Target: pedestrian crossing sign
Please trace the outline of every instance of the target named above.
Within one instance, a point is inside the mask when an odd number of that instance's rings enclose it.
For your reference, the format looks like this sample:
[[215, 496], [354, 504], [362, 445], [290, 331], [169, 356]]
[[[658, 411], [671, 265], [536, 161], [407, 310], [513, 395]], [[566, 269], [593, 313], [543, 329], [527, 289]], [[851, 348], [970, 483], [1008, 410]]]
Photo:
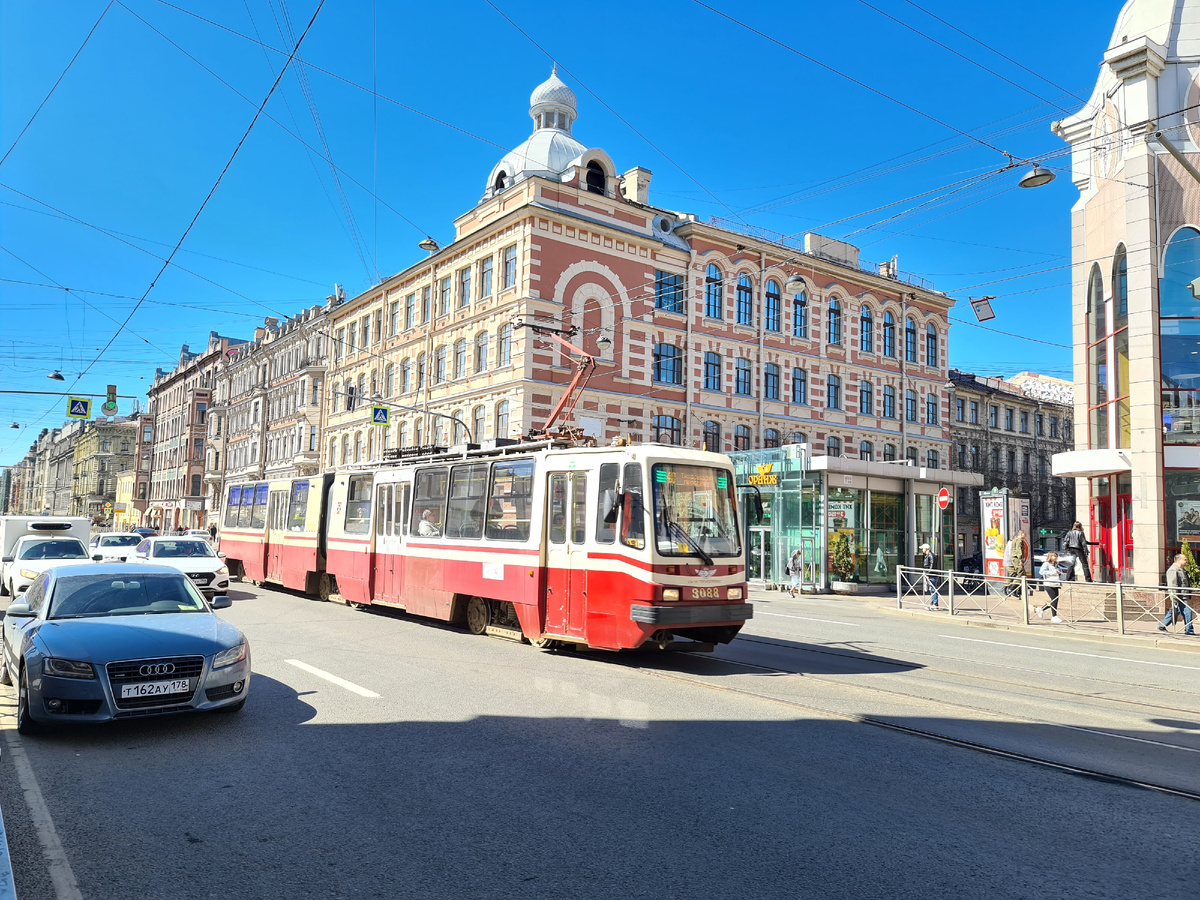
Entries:
[[91, 400], [86, 398], [70, 397], [68, 399], [67, 417], [71, 418], [84, 419], [90, 418], [90, 414]]
[[374, 425], [389, 425], [389, 408], [382, 406], [372, 406], [372, 419]]

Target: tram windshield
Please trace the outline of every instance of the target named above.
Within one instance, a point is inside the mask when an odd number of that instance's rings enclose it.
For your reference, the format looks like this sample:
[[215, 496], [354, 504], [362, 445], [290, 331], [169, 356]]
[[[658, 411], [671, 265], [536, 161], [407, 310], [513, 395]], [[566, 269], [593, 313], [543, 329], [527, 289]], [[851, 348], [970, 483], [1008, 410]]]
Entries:
[[735, 509], [732, 474], [727, 470], [703, 466], [660, 463], [654, 465], [652, 476], [656, 545], [659, 553], [666, 556], [699, 556], [707, 565], [717, 558], [737, 557], [741, 554], [740, 536]]

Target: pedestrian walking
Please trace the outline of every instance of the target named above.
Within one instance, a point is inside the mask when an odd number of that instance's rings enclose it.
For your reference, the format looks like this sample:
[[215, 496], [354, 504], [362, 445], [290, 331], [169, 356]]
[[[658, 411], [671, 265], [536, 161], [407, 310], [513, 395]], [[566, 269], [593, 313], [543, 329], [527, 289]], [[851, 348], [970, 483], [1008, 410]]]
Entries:
[[1052, 623], [1061, 623], [1062, 619], [1058, 615], [1057, 610], [1060, 588], [1062, 579], [1060, 570], [1058, 566], [1058, 554], [1052, 551], [1047, 554], [1038, 574], [1042, 581], [1042, 586], [1049, 600], [1048, 604], [1036, 607], [1036, 613], [1039, 618], [1043, 618], [1045, 610], [1049, 609]]
[[1092, 579], [1090, 571], [1089, 552], [1089, 546], [1098, 546], [1099, 542], [1088, 541], [1081, 522], [1075, 521], [1070, 529], [1064, 533], [1060, 543], [1062, 549], [1072, 551], [1075, 556], [1075, 580], [1081, 580], [1091, 583]]
[[924, 577], [926, 590], [929, 595], [929, 602], [926, 608], [932, 610], [940, 610], [937, 580], [931, 573], [937, 563], [930, 544], [926, 543], [921, 545], [920, 549], [923, 554], [922, 567], [927, 571]]
[[211, 523], [208, 530], [212, 541], [215, 543], [216, 539], [217, 532], [217, 528], [214, 521], [214, 523]]
[[1166, 582], [1169, 605], [1168, 611], [1156, 629], [1164, 633], [1179, 615], [1184, 621], [1186, 635], [1194, 635], [1192, 610], [1190, 604], [1190, 579], [1184, 566], [1185, 558], [1183, 554], [1176, 554], [1173, 563], [1166, 571]]
[[1018, 531], [1006, 548], [1005, 555], [1006, 573], [1008, 577], [1007, 596], [1017, 596], [1020, 592], [1021, 579], [1026, 575], [1025, 561], [1028, 554], [1028, 540], [1024, 531]]
[[790, 577], [790, 583], [789, 592], [791, 597], [795, 597], [800, 587], [804, 563], [801, 549], [795, 549], [786, 564], [786, 572]]

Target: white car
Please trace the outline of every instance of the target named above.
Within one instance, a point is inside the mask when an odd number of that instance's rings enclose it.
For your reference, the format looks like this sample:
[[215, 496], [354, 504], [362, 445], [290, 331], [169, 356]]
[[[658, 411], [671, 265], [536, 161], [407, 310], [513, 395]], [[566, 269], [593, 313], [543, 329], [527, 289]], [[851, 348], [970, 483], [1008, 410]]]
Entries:
[[91, 551], [93, 560], [99, 562], [125, 562], [127, 558], [144, 539], [141, 535], [134, 533], [105, 533], [94, 536], [91, 542]]
[[211, 534], [207, 530], [199, 529], [189, 529], [182, 537], [195, 538], [199, 538], [211, 542], [213, 541]]
[[184, 573], [206, 597], [227, 593], [229, 586], [229, 571], [224, 562], [224, 553], [217, 554], [205, 535], [205, 539], [183, 536], [156, 536], [144, 539], [129, 556], [128, 562], [170, 566]]
[[5, 558], [6, 587], [12, 596], [25, 591], [36, 578], [49, 568], [93, 563], [91, 556], [82, 541], [74, 537], [53, 536], [41, 534], [31, 534], [18, 539], [13, 549], [13, 556]]

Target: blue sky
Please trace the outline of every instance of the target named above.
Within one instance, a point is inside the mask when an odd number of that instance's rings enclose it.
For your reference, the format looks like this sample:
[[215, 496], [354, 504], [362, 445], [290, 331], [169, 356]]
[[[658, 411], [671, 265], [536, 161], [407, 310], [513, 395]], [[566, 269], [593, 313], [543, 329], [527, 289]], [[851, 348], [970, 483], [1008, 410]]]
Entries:
[[[183, 342], [202, 347], [210, 330], [245, 337], [264, 315], [286, 315], [323, 300], [338, 282], [351, 296], [424, 256], [415, 244], [428, 232], [444, 244], [452, 238], [452, 219], [477, 203], [492, 165], [529, 134], [528, 94], [550, 71], [549, 52], [580, 99], [575, 137], [608, 152], [621, 172], [637, 164], [652, 169], [651, 201], [668, 209], [734, 218], [788, 235], [815, 230], [859, 244], [864, 260], [891, 259], [962, 301], [952, 317], [972, 320], [966, 295], [996, 294], [994, 332], [959, 324], [952, 328], [951, 364], [987, 375], [1033, 370], [1070, 378], [1070, 350], [1020, 338], [1069, 345], [1069, 210], [1077, 195], [1060, 154], [1057, 181], [1038, 190], [1019, 190], [1016, 171], [988, 178], [915, 211], [910, 209], [945, 192], [870, 211], [1000, 169], [1005, 157], [957, 129], [1023, 159], [1064, 150], [1048, 125], [1084, 105], [1121, 4], [1115, 0], [1016, 0], [1002, 6], [932, 0], [844, 0], [834, 3], [711, 0], [710, 5], [887, 96], [880, 96], [688, 0], [563, 5], [494, 0], [528, 38], [484, 0], [419, 4], [339, 0], [323, 7], [300, 53], [308, 65], [290, 69], [175, 258], [125, 329], [77, 385], [79, 391], [144, 394], [156, 366], [172, 367]], [[241, 137], [318, 0], [256, 0], [218, 4], [179, 0], [176, 5], [271, 46], [264, 47], [155, 0], [111, 4], [86, 46], [0, 170], [0, 386], [18, 390], [54, 390], [45, 374], [61, 367], [69, 386], [107, 344], [182, 235]], [[0, 154], [7, 152], [105, 9], [107, 0], [48, 0], [0, 5]], [[18, 461], [39, 431], [61, 423], [60, 401], [0, 394], [0, 466]], [[1001, 52], [1029, 72], [925, 14], [924, 9]]]

